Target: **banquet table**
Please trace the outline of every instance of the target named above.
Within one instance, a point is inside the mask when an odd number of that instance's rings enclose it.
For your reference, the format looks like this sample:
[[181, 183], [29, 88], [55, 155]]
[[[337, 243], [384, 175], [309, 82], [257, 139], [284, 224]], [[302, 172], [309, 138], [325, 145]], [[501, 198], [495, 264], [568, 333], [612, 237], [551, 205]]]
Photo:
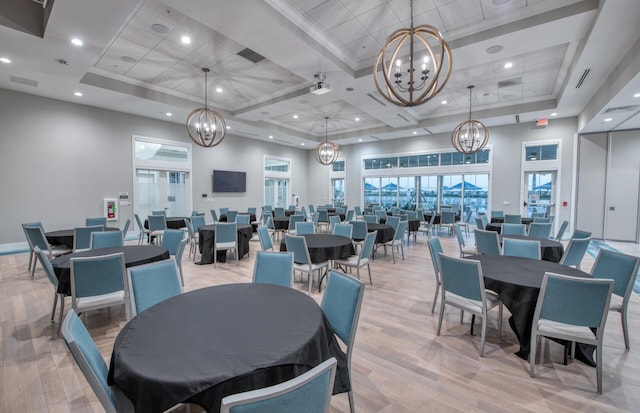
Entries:
[[274, 228], [277, 230], [286, 230], [289, 228], [290, 216], [285, 216], [287, 217], [273, 218]]
[[[521, 223], [524, 224], [528, 225], [533, 222], [533, 218], [526, 217], [522, 217], [521, 219]], [[493, 223], [504, 223], [504, 217], [493, 217], [490, 222]]]
[[[417, 232], [420, 225], [420, 219], [416, 219], [410, 218], [409, 220], [408, 218], [407, 230], [409, 233], [412, 232]], [[382, 218], [379, 222], [381, 224], [385, 224], [386, 222], [386, 218]]]
[[125, 245], [125, 246], [102, 248], [93, 250], [89, 250], [63, 255], [51, 260], [54, 271], [58, 279], [58, 293], [69, 295], [71, 294], [70, 276], [71, 258], [91, 257], [124, 252], [125, 267], [132, 267], [162, 260], [167, 259], [171, 256], [165, 247], [150, 245]]
[[197, 404], [209, 412], [218, 412], [222, 398], [228, 395], [273, 385], [294, 378], [332, 357], [338, 360], [336, 378], [333, 390], [334, 394], [349, 391], [350, 385], [346, 356], [341, 349], [329, 324], [318, 304], [310, 297], [294, 289], [266, 284], [243, 283], [222, 285], [194, 290], [163, 301], [140, 313], [125, 325], [115, 340], [108, 376], [108, 384], [117, 386], [132, 402], [137, 413], [161, 412], [183, 402]]
[[[74, 229], [62, 229], [64, 230], [59, 230], [47, 232], [45, 235], [49, 244], [54, 245], [62, 245], [67, 247], [73, 249], [74, 245]], [[119, 231], [121, 228], [113, 227], [104, 227], [104, 231]]]
[[[255, 213], [242, 212], [238, 212], [237, 215], [249, 215], [250, 217], [249, 223], [254, 222], [258, 219], [257, 218]], [[219, 216], [219, 221], [222, 222], [227, 222], [228, 219], [226, 214], [223, 214]]]
[[[166, 217], [166, 224], [168, 229], [178, 229], [185, 228], [186, 226], [185, 219], [190, 219], [190, 217]], [[149, 228], [148, 219], [145, 219], [144, 226], [147, 230]]]
[[[370, 232], [378, 231], [376, 238], [376, 244], [381, 244], [392, 240], [394, 236], [394, 229], [390, 226], [385, 224], [375, 223], [367, 223], [367, 231]], [[360, 239], [356, 241], [361, 241]]]
[[[441, 220], [441, 213], [436, 213], [435, 216], [436, 214], [433, 224], [435, 225], [439, 225]], [[433, 214], [432, 212], [426, 212], [428, 213], [424, 213], [424, 221], [429, 222], [430, 222], [431, 218]], [[459, 213], [455, 215], [455, 220], [456, 222], [460, 221], [461, 217]]]
[[508, 238], [522, 240], [538, 241], [540, 244], [541, 254], [542, 260], [558, 263], [562, 257], [564, 252], [564, 248], [563, 244], [558, 241], [547, 239], [539, 238], [517, 235], [500, 235], [499, 237], [501, 244], [503, 239], [504, 238]]
[[[199, 227], [199, 248], [201, 255], [201, 260], [196, 264], [210, 264], [214, 262], [213, 257], [215, 232], [216, 224], [210, 224]], [[252, 236], [253, 228], [251, 224], [237, 224], [238, 258], [240, 259], [250, 252], [249, 242]], [[226, 250], [218, 250], [216, 260], [218, 262], [226, 262]]]
[[[545, 272], [550, 272], [577, 277], [591, 278], [590, 274], [573, 268], [548, 261], [498, 255], [473, 255], [465, 258], [480, 262], [486, 288], [497, 293], [501, 300], [510, 312], [509, 324], [519, 341], [520, 349], [515, 354], [527, 361], [529, 354], [532, 323], [539, 292]], [[584, 345], [576, 346], [576, 357], [592, 364], [592, 354], [594, 347]]]
[[[304, 234], [312, 263], [318, 263], [323, 262], [328, 260], [343, 259], [355, 254], [355, 249], [351, 239], [343, 236], [328, 234]], [[285, 239], [281, 239], [280, 251], [287, 251]]]

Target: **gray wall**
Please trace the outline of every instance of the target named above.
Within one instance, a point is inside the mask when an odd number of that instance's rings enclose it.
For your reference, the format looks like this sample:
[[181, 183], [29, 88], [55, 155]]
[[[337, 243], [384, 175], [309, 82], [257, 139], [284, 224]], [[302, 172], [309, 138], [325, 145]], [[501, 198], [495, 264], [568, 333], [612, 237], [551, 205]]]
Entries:
[[580, 137], [579, 154], [579, 165], [576, 210], [576, 227], [582, 230], [592, 232], [592, 237], [602, 239], [603, 235], [605, 208], [605, 198], [607, 155], [607, 134], [593, 134]]
[[[42, 221], [47, 230], [70, 228], [84, 224], [85, 217], [102, 215], [102, 198], [117, 197], [119, 192], [127, 192], [133, 197], [132, 135], [137, 135], [189, 142], [183, 125], [146, 118], [0, 89], [0, 162], [3, 179], [0, 185], [3, 201], [0, 207], [0, 247], [4, 244], [24, 243], [24, 236], [20, 224], [25, 222]], [[260, 207], [263, 203], [262, 170], [264, 153], [291, 158], [294, 175], [292, 182], [292, 192], [307, 197], [307, 151], [229, 135], [217, 148], [203, 148], [193, 145], [193, 208], [202, 211], [223, 206], [245, 210], [250, 206]], [[212, 169], [242, 170], [247, 172], [247, 190], [246, 194], [228, 195], [216, 194], [212, 202], [205, 202], [200, 195], [206, 193], [211, 198]], [[133, 206], [120, 208], [120, 221], [114, 224], [120, 226], [128, 217], [133, 221]]]

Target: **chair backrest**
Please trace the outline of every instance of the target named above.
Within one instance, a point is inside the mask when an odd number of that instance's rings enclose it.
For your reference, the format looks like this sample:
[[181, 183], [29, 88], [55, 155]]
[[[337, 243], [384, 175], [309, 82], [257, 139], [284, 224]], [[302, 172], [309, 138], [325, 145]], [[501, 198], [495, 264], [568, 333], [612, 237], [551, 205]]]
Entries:
[[142, 221], [138, 214], [134, 214], [134, 217], [138, 226], [140, 232], [143, 232], [144, 230], [144, 226]]
[[170, 255], [176, 256], [180, 244], [184, 237], [184, 231], [176, 229], [169, 229], [165, 230], [161, 245], [167, 249]]
[[485, 231], [476, 229], [474, 231], [477, 249], [479, 254], [494, 255], [500, 255], [500, 247], [498, 233], [494, 231]]
[[215, 210], [213, 209], [211, 209], [210, 212], [212, 219], [213, 223], [219, 222], [218, 221], [218, 216]]
[[379, 221], [382, 219], [387, 217], [387, 214], [385, 210], [377, 210], [376, 209], [375, 214], [378, 218], [378, 222]]
[[227, 396], [222, 399], [219, 413], [233, 413], [237, 412], [248, 413], [292, 413], [296, 412], [313, 413], [329, 413], [331, 396], [334, 384], [337, 361], [332, 357], [307, 372], [288, 381], [269, 387]]
[[502, 254], [506, 256], [511, 256], [527, 258], [539, 260], [541, 259], [541, 253], [540, 242], [535, 240], [524, 240], [508, 238], [503, 238]]
[[116, 403], [115, 398], [107, 382], [108, 368], [100, 352], [88, 331], [74, 310], [69, 310], [61, 327], [61, 333], [74, 359], [93, 390], [102, 406], [107, 413], [116, 413]]
[[548, 239], [551, 233], [552, 223], [542, 223], [534, 222], [530, 224], [528, 236], [530, 237], [537, 238]]
[[236, 219], [235, 217], [235, 222], [239, 224], [250, 224], [250, 215], [246, 214], [237, 214]]
[[576, 268], [580, 268], [580, 265], [590, 243], [591, 238], [581, 238], [577, 239], [571, 239], [568, 244], [566, 249], [559, 263], [566, 266], [575, 266]]
[[221, 207], [220, 210], [220, 215], [227, 215], [229, 208], [223, 207]]
[[312, 213], [316, 212], [315, 209], [315, 208], [313, 204], [310, 204], [308, 205], [310, 213], [314, 214]]
[[198, 211], [196, 210], [192, 210], [191, 216], [194, 216], [199, 215]]
[[552, 222], [552, 218], [550, 217], [535, 217], [533, 220], [534, 223], [550, 223]]
[[128, 231], [129, 225], [130, 227], [131, 220], [129, 219], [127, 219], [121, 230], [123, 234], [123, 238], [126, 238], [126, 235]]
[[285, 235], [285, 242], [287, 251], [294, 252], [294, 262], [298, 264], [306, 265], [311, 264], [311, 260], [307, 245], [306, 240], [303, 236], [297, 236]]
[[91, 235], [90, 248], [93, 250], [101, 248], [115, 247], [124, 245], [124, 240], [122, 231], [101, 231], [99, 232], [92, 232]]
[[398, 241], [402, 242], [402, 240], [406, 231], [408, 225], [408, 221], [400, 221], [395, 230], [394, 237], [394, 242], [398, 242]]
[[531, 213], [531, 218], [535, 219], [537, 217], [545, 217], [546, 213], [544, 212], [535, 212]]
[[166, 217], [163, 215], [150, 215], [149, 217], [148, 215], [148, 220], [149, 230], [151, 231], [162, 230], [166, 229]]
[[461, 248], [465, 246], [465, 243], [464, 238], [460, 224], [455, 224], [453, 225], [455, 234], [456, 235], [457, 241], [460, 247]]
[[469, 222], [473, 213], [474, 212], [470, 209], [469, 209], [466, 214], [464, 221], [465, 224], [469, 224]]
[[95, 225], [91, 226], [79, 227], [74, 228], [73, 249], [75, 251], [79, 250], [83, 250], [91, 248], [91, 234], [94, 232], [101, 232], [104, 230], [104, 226], [100, 225]]
[[591, 275], [595, 278], [605, 278], [614, 280], [613, 294], [623, 297], [627, 300], [632, 290], [638, 270], [640, 258], [613, 251], [601, 249], [597, 256], [591, 271]]
[[557, 234], [555, 238], [557, 241], [561, 241], [562, 238], [568, 226], [569, 222], [566, 220], [564, 220], [561, 225]]
[[442, 246], [438, 237], [433, 237], [427, 241], [430, 254], [435, 273], [439, 278], [440, 268], [439, 254], [443, 252]]
[[475, 219], [476, 223], [476, 227], [479, 229], [484, 230], [486, 229], [483, 223], [481, 218], [480, 217], [476, 217]]
[[608, 312], [609, 304], [613, 287], [613, 281], [609, 279], [599, 279], [575, 277], [551, 273], [545, 273], [535, 311], [533, 325], [537, 325], [539, 318], [572, 325], [595, 328], [598, 336], [602, 335]]
[[289, 225], [288, 229], [291, 230], [295, 230], [296, 228], [296, 223], [304, 222], [304, 216], [302, 215], [294, 215], [296, 214], [289, 216]]
[[276, 252], [258, 251], [256, 255], [252, 281], [254, 283], [273, 284], [293, 288], [294, 252]]
[[227, 222], [236, 222], [236, 218], [238, 214], [238, 211], [236, 210], [228, 210], [226, 214], [227, 218]]
[[400, 222], [401, 222], [399, 217], [395, 216], [387, 216], [385, 222], [385, 224], [390, 226], [395, 230]]
[[328, 213], [326, 209], [321, 209], [323, 210], [318, 209], [318, 222], [329, 222], [328, 215]]
[[478, 301], [482, 303], [486, 302], [484, 284], [480, 262], [472, 260], [453, 257], [440, 253], [440, 274], [443, 290], [471, 300]]
[[337, 215], [330, 215], [329, 218], [330, 229], [333, 230], [333, 227], [337, 224], [341, 223], [340, 217]]
[[362, 215], [361, 207], [357, 205], [355, 206], [354, 207], [354, 212], [356, 216]]
[[337, 207], [335, 212], [339, 214], [345, 214], [346, 212], [346, 208], [342, 207]]
[[349, 360], [356, 333], [365, 287], [364, 283], [337, 270], [331, 270], [329, 276], [325, 292], [321, 303], [321, 307], [334, 332], [343, 343], [347, 345], [347, 356]]
[[105, 217], [93, 217], [89, 218], [85, 218], [85, 226], [96, 226], [100, 225], [104, 227], [107, 225], [107, 218]]
[[216, 226], [214, 241], [216, 244], [218, 243], [237, 242], [237, 223], [233, 222], [229, 223], [218, 223]]
[[264, 226], [260, 226], [257, 230], [260, 243], [263, 251], [272, 250], [273, 250], [273, 244], [270, 235], [268, 231], [268, 227]]
[[255, 207], [248, 207], [247, 209], [247, 213], [250, 214], [256, 214], [257, 210], [257, 208]]
[[500, 210], [491, 210], [491, 218], [504, 218], [504, 211]]
[[132, 267], [127, 270], [125, 281], [125, 298], [130, 301], [131, 315], [132, 317], [158, 303], [172, 297], [182, 293], [182, 288], [178, 266], [174, 259], [168, 259], [143, 265]]
[[295, 229], [296, 235], [315, 234], [315, 224], [312, 222], [297, 222], [296, 225]]
[[199, 231], [199, 227], [205, 225], [206, 223], [204, 216], [194, 216], [190, 218], [191, 220], [192, 228], [194, 232], [194, 234], [198, 232]]
[[483, 228], [481, 229], [486, 229], [486, 228], [488, 224], [489, 223], [488, 218], [486, 214], [481, 214], [480, 217], [481, 221], [483, 225]]
[[590, 238], [592, 234], [591, 232], [575, 229], [571, 237], [573, 239]]
[[191, 222], [190, 219], [186, 218], [184, 220], [186, 230], [187, 228], [188, 238], [191, 240], [195, 240], [196, 238], [194, 230], [193, 232], [193, 227]]
[[44, 251], [50, 252], [50, 246], [47, 240], [42, 226], [23, 226], [27, 239], [32, 248], [38, 247]]
[[55, 291], [57, 291], [58, 285], [58, 279], [56, 275], [53, 267], [49, 259], [47, 251], [41, 250], [38, 246], [34, 247], [34, 252], [36, 255], [50, 282], [53, 284]]
[[353, 227], [351, 224], [345, 223], [338, 223], [333, 226], [333, 235], [337, 235], [346, 237], [351, 239], [352, 237], [352, 233]]
[[406, 211], [407, 218], [410, 219], [417, 219], [419, 218], [418, 213], [418, 211], [414, 211], [408, 210], [410, 211]]
[[501, 233], [504, 235], [518, 235], [525, 236], [526, 234], [526, 226], [525, 224], [521, 224], [503, 223], [501, 227]]
[[368, 215], [363, 215], [363, 218], [364, 222], [369, 223], [373, 223], [377, 224], [379, 221], [379, 219], [377, 215], [370, 215], [366, 214]]
[[125, 266], [124, 253], [118, 253], [91, 257], [71, 258], [70, 262], [71, 272], [71, 282], [72, 302], [75, 309], [75, 302], [77, 298], [96, 296], [124, 290], [123, 281], [125, 277]]
[[273, 212], [273, 208], [272, 205], [264, 205], [262, 208], [264, 212], [272, 213]]
[[276, 218], [284, 218], [285, 216], [284, 208], [282, 207], [276, 207], [274, 210], [274, 214]]
[[515, 224], [522, 224], [522, 219], [521, 215], [517, 214], [506, 214], [504, 217], [504, 223]]
[[365, 239], [368, 232], [367, 227], [367, 223], [364, 221], [349, 221], [349, 222], [352, 226], [352, 239], [359, 240], [363, 240]]
[[354, 210], [348, 210], [345, 219], [345, 221], [350, 221], [354, 219], [354, 214], [355, 216]]
[[164, 210], [153, 210], [152, 213], [152, 215], [159, 216], [166, 216], [166, 211]]
[[408, 214], [395, 214], [393, 216], [397, 217], [401, 220], [399, 221], [407, 221], [409, 218]]
[[377, 231], [375, 231], [366, 234], [363, 245], [360, 252], [359, 257], [360, 260], [367, 259], [371, 258], [374, 249], [377, 236]]

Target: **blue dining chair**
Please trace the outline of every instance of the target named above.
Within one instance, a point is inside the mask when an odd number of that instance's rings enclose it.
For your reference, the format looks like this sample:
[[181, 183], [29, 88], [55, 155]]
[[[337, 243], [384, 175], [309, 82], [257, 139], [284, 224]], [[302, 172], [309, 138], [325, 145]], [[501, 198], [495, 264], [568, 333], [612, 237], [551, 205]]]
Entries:
[[500, 210], [491, 210], [491, 218], [504, 218], [504, 211]]
[[250, 215], [246, 214], [237, 214], [235, 220], [236, 223], [238, 224], [242, 224], [249, 225], [250, 223]]
[[333, 235], [337, 235], [342, 236], [349, 238], [352, 238], [352, 233], [353, 227], [351, 224], [345, 223], [338, 223], [333, 226]]
[[305, 219], [303, 215], [298, 215], [294, 214], [289, 217], [289, 221], [288, 232], [293, 235], [297, 235], [297, 223], [301, 223], [304, 222], [304, 218]]
[[474, 255], [478, 254], [476, 247], [472, 246], [467, 246], [461, 228], [461, 224], [456, 223], [453, 227], [459, 247], [460, 253], [460, 257], [463, 257], [467, 255]]
[[541, 251], [540, 242], [535, 240], [526, 240], [514, 239], [505, 237], [502, 241], [502, 255], [526, 258], [540, 260], [541, 258]]
[[101, 226], [106, 227], [107, 225], [107, 218], [105, 217], [92, 217], [90, 218], [86, 218], [85, 221], [85, 226]]
[[529, 229], [528, 236], [534, 238], [548, 239], [550, 235], [551, 231], [552, 223], [542, 223], [534, 222], [530, 224]]
[[184, 279], [182, 270], [181, 266], [182, 256], [184, 251], [186, 247], [188, 240], [185, 236], [185, 232], [181, 230], [175, 229], [167, 229], [164, 234], [161, 246], [167, 248], [170, 255], [174, 257], [180, 273], [182, 286], [184, 283]]
[[263, 251], [274, 250], [272, 241], [267, 226], [260, 226], [257, 230], [260, 244]]
[[58, 293], [58, 278], [56, 275], [47, 253], [36, 246], [34, 252], [42, 267], [47, 277], [53, 286], [54, 293], [52, 310], [51, 317], [51, 322], [53, 322], [58, 300], [58, 297], [60, 300], [60, 307], [58, 324], [58, 331], [60, 331], [63, 319], [65, 294], [61, 293]]
[[163, 215], [149, 215], [148, 218], [149, 230], [149, 234], [150, 238], [155, 236], [160, 244], [162, 236], [164, 234], [164, 230], [167, 228], [166, 221], [166, 217]]
[[216, 226], [214, 238], [214, 249], [213, 253], [214, 263], [214, 267], [217, 267], [217, 250], [228, 250], [230, 249], [234, 251], [234, 256], [237, 266], [238, 264], [238, 253], [237, 230], [237, 224], [234, 222], [230, 223], [218, 223]]
[[220, 216], [224, 215], [226, 216], [229, 209], [230, 208], [225, 207], [221, 207], [220, 210]]
[[504, 223], [513, 224], [522, 224], [522, 219], [521, 215], [517, 214], [506, 214], [504, 217]]
[[575, 266], [575, 268], [579, 269], [583, 258], [589, 246], [591, 238], [584, 238], [580, 239], [571, 239], [568, 244], [566, 249], [559, 263], [566, 266]]
[[555, 240], [560, 241], [561, 241], [568, 226], [569, 222], [566, 220], [564, 220], [561, 225], [557, 234], [555, 237]]
[[293, 288], [294, 254], [291, 252], [278, 252], [258, 251], [256, 255], [252, 280], [253, 283], [273, 284], [291, 288]]
[[[364, 294], [364, 283], [337, 270], [331, 270], [329, 276], [326, 289], [321, 303], [321, 307], [332, 329], [338, 338], [346, 345], [347, 365], [349, 372], [349, 377], [354, 377], [351, 373], [351, 362], [356, 333]], [[351, 389], [348, 393], [349, 400], [350, 412], [354, 413], [355, 409], [353, 394], [353, 382], [351, 382]]]
[[29, 258], [28, 270], [31, 271], [33, 265], [35, 265], [35, 259], [34, 246], [31, 241], [24, 227], [38, 227], [42, 228], [43, 234], [45, 231], [43, 225], [40, 221], [35, 222], [25, 223], [21, 224], [24, 232], [25, 233], [25, 237], [28, 243], [30, 255]]
[[479, 254], [496, 255], [500, 255], [500, 245], [499, 240], [498, 233], [494, 231], [485, 231], [476, 229], [474, 231], [476, 243], [477, 250]]
[[[72, 252], [72, 250], [63, 246], [51, 246], [47, 240], [42, 226], [23, 226], [24, 231], [29, 242], [30, 247], [35, 251], [36, 246], [41, 250], [46, 252], [49, 259]], [[34, 278], [36, 264], [34, 262], [31, 268], [31, 278]]]
[[362, 216], [365, 223], [370, 223], [377, 224], [379, 221], [379, 219], [377, 215], [373, 215], [367, 214]]
[[144, 227], [144, 225], [141, 219], [138, 214], [134, 214], [134, 217], [138, 226], [139, 230], [139, 234], [138, 245], [142, 245], [145, 236], [148, 236], [149, 232], [149, 229]]
[[284, 218], [285, 216], [285, 211], [283, 207], [278, 207], [274, 208], [274, 217], [277, 218]]
[[610, 279], [593, 279], [546, 273], [543, 279], [534, 314], [532, 325], [529, 360], [530, 364], [530, 376], [535, 378], [535, 367], [538, 336], [553, 338], [588, 344], [596, 346], [597, 392], [602, 394], [602, 368], [604, 361], [602, 355], [604, 330], [614, 282]]
[[306, 240], [304, 236], [294, 236], [286, 234], [285, 237], [286, 250], [294, 253], [294, 271], [308, 274], [308, 293], [310, 296], [313, 280], [314, 271], [318, 273], [318, 280], [321, 280], [322, 276], [321, 272], [329, 269], [329, 261], [324, 261], [317, 263], [313, 263], [310, 256]]
[[219, 413], [232, 413], [236, 412], [249, 413], [278, 413], [293, 412], [316, 413], [330, 413], [330, 401], [334, 383], [337, 363], [336, 359], [332, 357], [303, 374], [285, 382], [269, 387], [227, 396], [222, 399]]
[[573, 233], [571, 237], [571, 239], [590, 238], [592, 234], [592, 233], [587, 231], [576, 229]]
[[94, 226], [76, 227], [74, 228], [73, 249], [74, 252], [77, 252], [91, 249], [91, 236], [93, 232], [101, 232], [104, 230], [104, 226], [100, 225], [92, 225]]
[[101, 248], [115, 247], [124, 245], [123, 235], [121, 231], [102, 231], [98, 232], [92, 232], [91, 235], [90, 248], [93, 250]]
[[125, 295], [129, 303], [130, 313], [131, 318], [152, 306], [167, 299], [183, 293], [179, 270], [175, 259], [169, 259], [129, 268], [126, 273], [124, 281]]
[[501, 227], [501, 234], [504, 235], [513, 235], [526, 236], [526, 225], [524, 224], [519, 224], [503, 223]]
[[128, 231], [128, 229], [131, 223], [131, 220], [129, 219], [127, 219], [121, 230], [122, 234], [123, 234], [123, 238], [126, 239], [126, 235]]
[[[345, 259], [337, 259], [333, 261], [334, 267], [344, 267], [345, 269], [354, 268], [356, 269], [357, 278], [360, 279], [360, 269], [366, 265], [367, 268], [371, 286], [372, 284], [372, 279], [370, 266], [370, 262], [372, 257], [377, 235], [377, 231], [375, 231], [366, 234], [363, 245], [359, 254], [353, 255]], [[339, 224], [343, 226], [348, 224]]]
[[228, 210], [226, 215], [227, 217], [227, 222], [236, 222], [236, 218], [238, 214], [238, 211], [236, 210]]
[[315, 224], [312, 222], [297, 222], [296, 224], [295, 231], [295, 235], [315, 234]]
[[215, 210], [216, 209], [211, 209], [210, 212], [212, 218], [212, 222], [215, 223], [219, 222], [218, 221], [218, 216]]
[[434, 297], [432, 305], [432, 309], [431, 313], [434, 313], [437, 301], [438, 295], [441, 289], [441, 280], [440, 271], [439, 254], [443, 252], [439, 237], [432, 237], [427, 241], [433, 268], [434, 270], [436, 284]]
[[164, 210], [153, 210], [152, 213], [152, 215], [159, 216], [166, 216], [166, 211]]

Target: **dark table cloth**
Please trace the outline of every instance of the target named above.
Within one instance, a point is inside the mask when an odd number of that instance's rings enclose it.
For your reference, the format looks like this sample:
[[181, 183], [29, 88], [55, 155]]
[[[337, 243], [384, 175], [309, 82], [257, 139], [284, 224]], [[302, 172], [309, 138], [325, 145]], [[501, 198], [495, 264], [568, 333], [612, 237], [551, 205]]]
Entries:
[[[214, 262], [213, 257], [215, 232], [216, 224], [210, 224], [199, 227], [199, 248], [201, 255], [201, 260], [196, 264], [209, 264]], [[239, 259], [243, 257], [249, 253], [249, 242], [252, 236], [253, 228], [251, 225], [245, 224], [237, 224], [238, 254]], [[226, 250], [218, 250], [216, 260], [218, 262], [226, 262]]]
[[329, 217], [334, 216], [338, 216], [340, 217], [340, 221], [342, 222], [346, 219], [346, 215], [344, 214], [339, 214], [335, 212], [328, 212], [328, 215]]
[[501, 243], [504, 238], [509, 238], [523, 240], [529, 240], [536, 241], [540, 242], [542, 260], [550, 261], [556, 263], [560, 261], [564, 252], [564, 246], [559, 242], [554, 240], [530, 237], [526, 236], [516, 235], [499, 235], [500, 241]]
[[290, 216], [286, 216], [288, 217], [280, 218], [273, 218], [274, 228], [277, 230], [286, 230], [289, 228]]
[[494, 231], [499, 233], [499, 234], [501, 233], [502, 223], [488, 223], [485, 229], [485, 230], [490, 231]]
[[[238, 212], [237, 216], [238, 215], [249, 215], [250, 217], [250, 223], [253, 222], [257, 221], [256, 214], [252, 213], [242, 212]], [[228, 219], [226, 214], [223, 214], [219, 216], [219, 221], [222, 222], [227, 222], [227, 218]]]
[[375, 223], [367, 223], [367, 231], [370, 232], [378, 231], [376, 238], [376, 244], [381, 244], [392, 240], [394, 236], [394, 229], [390, 226], [385, 224]]
[[[351, 239], [343, 236], [328, 234], [304, 234], [312, 263], [320, 263], [328, 260], [343, 259], [355, 254], [355, 250]], [[287, 251], [285, 239], [281, 239], [280, 251]]]
[[[73, 249], [74, 235], [74, 229], [65, 229], [63, 230], [51, 231], [46, 233], [45, 235], [49, 244], [54, 245], [62, 245], [67, 247]], [[119, 231], [121, 228], [113, 227], [105, 227], [104, 230], [107, 231]]]
[[[493, 223], [504, 223], [504, 217], [493, 217], [490, 222]], [[528, 225], [533, 222], [533, 218], [523, 217], [521, 219], [521, 223], [524, 224]]]
[[[166, 217], [166, 224], [168, 229], [179, 229], [187, 227], [184, 221], [186, 219], [190, 219], [190, 217]], [[148, 219], [145, 219], [144, 226], [147, 230], [149, 228], [148, 221]]]
[[[439, 225], [441, 221], [441, 213], [436, 213], [436, 216], [433, 223], [435, 225]], [[430, 222], [432, 214], [434, 213], [428, 212], [424, 214], [424, 221], [429, 222]], [[455, 214], [455, 222], [460, 221], [461, 217], [459, 214]]]
[[[407, 222], [408, 220], [407, 228], [408, 232], [417, 232], [420, 225], [420, 219], [408, 219]], [[379, 220], [380, 225], [381, 224], [385, 224], [386, 222], [386, 218], [383, 218]]]
[[[579, 270], [548, 261], [497, 255], [474, 255], [466, 258], [481, 262], [483, 276], [486, 288], [496, 292], [512, 315], [509, 319], [509, 323], [520, 344], [520, 350], [515, 354], [527, 361], [529, 354], [532, 323], [539, 293], [545, 271], [572, 276], [590, 278], [589, 274]], [[593, 351], [594, 347], [586, 346], [575, 346], [578, 354], [579, 348], [586, 352]]]
[[194, 290], [166, 300], [140, 313], [125, 326], [116, 339], [109, 369], [108, 383], [119, 387], [133, 403], [137, 413], [160, 412], [182, 402], [196, 403], [209, 412], [218, 412], [221, 399], [227, 395], [273, 385], [300, 375], [331, 357], [338, 359], [334, 394], [348, 391], [350, 387], [346, 356], [340, 348], [333, 332], [320, 307], [312, 298], [294, 289], [274, 285], [245, 283], [224, 285]]
[[58, 279], [58, 293], [69, 295], [71, 294], [70, 275], [71, 258], [98, 256], [124, 252], [125, 265], [127, 268], [167, 259], [171, 256], [165, 247], [150, 245], [128, 245], [126, 246], [102, 248], [94, 250], [90, 250], [63, 255], [56, 258], [51, 261], [55, 273]]

